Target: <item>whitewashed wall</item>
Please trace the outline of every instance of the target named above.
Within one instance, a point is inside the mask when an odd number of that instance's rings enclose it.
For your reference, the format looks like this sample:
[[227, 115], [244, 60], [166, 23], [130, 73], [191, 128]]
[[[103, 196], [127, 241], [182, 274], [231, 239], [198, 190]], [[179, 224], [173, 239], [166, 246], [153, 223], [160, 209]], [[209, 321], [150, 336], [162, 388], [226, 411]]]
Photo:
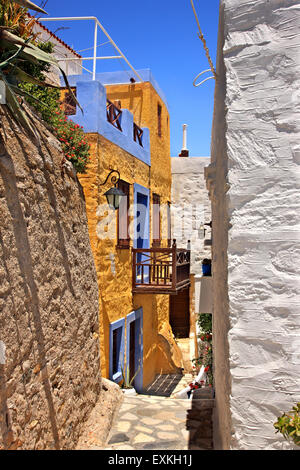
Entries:
[[[43, 42], [47, 42], [49, 41], [53, 43], [54, 47], [53, 55], [59, 60], [59, 64], [62, 69], [68, 75], [77, 75], [82, 73], [82, 60], [77, 60], [81, 57], [77, 54], [69, 47], [65, 44], [56, 36], [50, 33], [50, 30], [46, 29], [40, 24], [36, 23], [34, 26], [34, 32], [38, 33], [38, 37], [39, 41]], [[60, 84], [60, 74], [57, 68], [53, 67], [48, 75], [51, 80], [59, 86]], [[63, 61], [63, 59], [72, 59], [74, 60]]]
[[[200, 229], [202, 224], [211, 222], [211, 212], [209, 199], [204, 176], [204, 168], [210, 164], [210, 157], [171, 157], [172, 173], [172, 238], [176, 238], [178, 247], [186, 247], [188, 240], [191, 240], [191, 274], [202, 274], [201, 263], [203, 259], [211, 257], [211, 246], [204, 247], [204, 231]], [[206, 227], [207, 230], [205, 238], [211, 240], [211, 232], [209, 227]]]
[[290, 410], [300, 397], [300, 200], [300, 2], [289, 0], [221, 0], [217, 67], [218, 79], [215, 95], [215, 107], [212, 140], [212, 164], [207, 174], [212, 202], [214, 240], [213, 245], [215, 382], [216, 391], [215, 442], [217, 448], [246, 449], [289, 449], [293, 447], [275, 432], [273, 425], [279, 415]]

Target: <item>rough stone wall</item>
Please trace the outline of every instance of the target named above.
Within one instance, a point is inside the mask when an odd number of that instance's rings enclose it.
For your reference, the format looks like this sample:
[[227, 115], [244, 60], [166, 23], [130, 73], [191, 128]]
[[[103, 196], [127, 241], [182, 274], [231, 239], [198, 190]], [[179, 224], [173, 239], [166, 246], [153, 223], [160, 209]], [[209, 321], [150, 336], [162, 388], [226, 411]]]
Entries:
[[300, 132], [299, 119], [299, 57], [300, 33], [299, 29], [300, 1], [276, 0], [271, 1], [223, 0], [221, 4], [215, 106], [212, 140], [212, 163], [207, 175], [213, 210], [214, 347], [216, 399], [215, 448], [248, 449], [280, 449], [293, 447], [274, 431], [273, 424], [279, 415], [289, 410], [299, 399], [299, 350], [299, 216], [300, 212], [299, 197]]
[[[210, 162], [210, 157], [171, 157], [172, 177], [172, 238], [176, 238], [178, 247], [186, 247], [189, 239], [191, 242], [191, 274], [202, 274], [202, 267], [201, 263], [203, 259], [211, 257], [211, 246], [204, 246], [204, 235], [203, 231], [200, 227], [205, 223], [209, 223], [211, 219], [211, 209], [204, 176], [204, 167], [208, 166]], [[206, 227], [207, 230], [205, 238], [211, 239], [210, 228]]]
[[17, 127], [8, 114], [5, 107], [1, 107], [0, 195], [0, 339], [7, 352], [0, 362], [0, 448], [13, 449], [71, 449], [75, 447], [83, 426], [97, 400], [101, 386], [98, 328], [98, 292], [96, 275], [89, 239], [83, 192], [72, 167], [62, 176], [61, 169], [62, 155], [59, 142], [42, 126], [38, 124], [41, 135], [41, 150]]

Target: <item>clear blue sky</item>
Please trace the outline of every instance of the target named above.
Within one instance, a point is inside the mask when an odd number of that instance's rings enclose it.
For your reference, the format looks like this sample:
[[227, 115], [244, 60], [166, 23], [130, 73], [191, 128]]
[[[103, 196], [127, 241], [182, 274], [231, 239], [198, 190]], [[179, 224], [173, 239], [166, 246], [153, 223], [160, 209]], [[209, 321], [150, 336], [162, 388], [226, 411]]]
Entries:
[[[191, 156], [209, 156], [213, 106], [214, 80], [210, 80], [200, 87], [193, 87], [193, 80], [197, 74], [209, 67], [201, 42], [197, 35], [197, 26], [189, 0], [106, 0], [48, 0], [45, 8], [51, 17], [58, 16], [96, 16], [131, 63], [136, 69], [149, 68], [166, 96], [169, 106], [171, 130], [171, 156], [177, 156], [182, 146], [182, 123], [188, 124], [188, 146]], [[219, 13], [219, 0], [193, 0], [199, 16], [202, 30], [206, 39], [214, 65], [215, 64]], [[46, 22], [46, 26], [53, 31], [63, 26], [71, 29], [58, 31], [57, 35], [77, 51], [93, 45], [93, 22], [74, 22], [58, 23]], [[98, 61], [97, 72], [127, 68], [125, 62], [113, 61]], [[97, 48], [101, 55], [111, 55], [114, 51], [110, 45]], [[105, 37], [102, 33], [99, 38], [99, 42], [105, 42]], [[81, 54], [92, 55], [92, 50]]]

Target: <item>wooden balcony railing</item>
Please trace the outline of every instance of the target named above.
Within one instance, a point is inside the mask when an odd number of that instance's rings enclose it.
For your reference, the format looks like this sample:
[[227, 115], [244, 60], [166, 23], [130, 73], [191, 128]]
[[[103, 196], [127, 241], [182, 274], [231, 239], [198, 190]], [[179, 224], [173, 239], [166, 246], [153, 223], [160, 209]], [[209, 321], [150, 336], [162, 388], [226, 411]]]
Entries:
[[176, 240], [173, 240], [172, 248], [132, 249], [132, 260], [133, 274], [132, 278], [133, 286], [133, 292], [138, 293], [175, 294], [190, 285], [190, 250], [184, 249], [178, 249], [176, 245]]
[[121, 119], [122, 111], [109, 100], [107, 98], [107, 108], [106, 106], [107, 121], [113, 125], [115, 127], [121, 131], [122, 131], [121, 123]]
[[143, 133], [143, 131], [137, 124], [133, 123], [133, 135], [134, 141], [139, 143], [139, 145], [143, 147], [142, 139]]

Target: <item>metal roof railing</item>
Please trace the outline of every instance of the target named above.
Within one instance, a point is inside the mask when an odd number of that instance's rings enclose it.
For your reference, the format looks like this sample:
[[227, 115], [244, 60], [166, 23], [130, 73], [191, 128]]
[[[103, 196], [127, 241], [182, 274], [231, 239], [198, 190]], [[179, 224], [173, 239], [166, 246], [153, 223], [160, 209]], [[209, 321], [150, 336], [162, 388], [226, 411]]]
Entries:
[[[142, 82], [144, 81], [134, 68], [120, 49], [110, 36], [106, 30], [96, 17], [90, 16], [92, 17], [62, 17], [44, 18], [40, 18], [38, 22], [53, 21], [78, 21], [82, 20], [85, 21], [90, 20], [94, 21], [94, 36], [93, 55], [92, 57], [70, 58], [63, 58], [57, 60], [64, 61], [89, 60], [93, 60], [93, 70], [92, 72], [88, 70], [93, 75], [92, 79], [95, 80], [96, 78], [96, 68], [97, 60], [119, 59], [123, 59], [127, 64], [133, 72], [138, 79]], [[118, 53], [120, 55], [110, 56], [97, 57], [97, 48], [98, 26], [108, 39], [111, 44]]]

